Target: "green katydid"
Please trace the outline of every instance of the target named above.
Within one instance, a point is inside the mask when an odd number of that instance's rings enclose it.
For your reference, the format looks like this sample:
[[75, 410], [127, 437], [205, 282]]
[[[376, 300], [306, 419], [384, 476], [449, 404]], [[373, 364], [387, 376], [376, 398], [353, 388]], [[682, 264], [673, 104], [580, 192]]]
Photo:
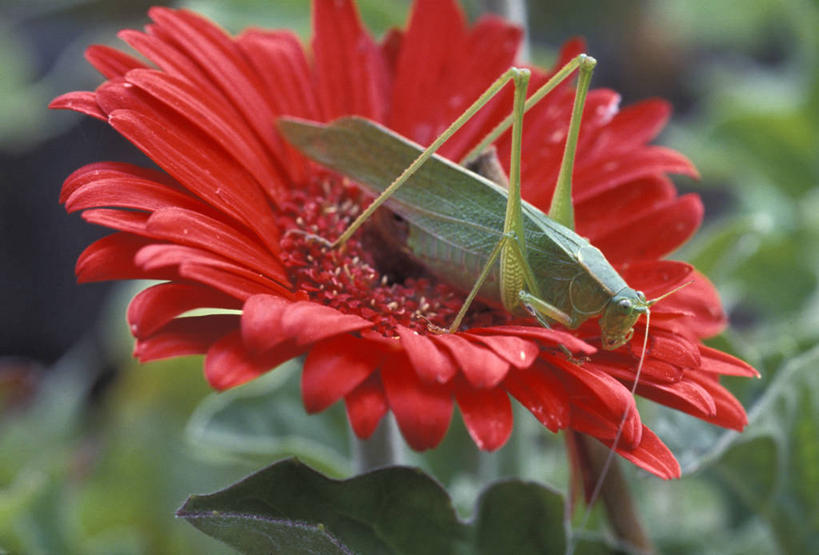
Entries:
[[[571, 191], [571, 176], [583, 107], [596, 60], [582, 53], [561, 69], [527, 100], [528, 70], [514, 67], [506, 71], [432, 144], [424, 148], [371, 121], [357, 117], [343, 117], [325, 125], [289, 118], [279, 120], [279, 130], [303, 154], [380, 194], [334, 242], [316, 238], [334, 248], [342, 246], [382, 203], [409, 223], [405, 249], [411, 257], [438, 278], [469, 293], [448, 331], [456, 332], [474, 298], [516, 314], [530, 313], [546, 326], [555, 321], [573, 330], [590, 318], [599, 316], [603, 349], [616, 349], [631, 340], [635, 322], [659, 299], [647, 300], [643, 293], [630, 288], [597, 248], [575, 233]], [[577, 69], [579, 76], [566, 144], [557, 184], [548, 216], [520, 198], [520, 174], [522, 124], [524, 113]], [[514, 112], [502, 122], [461, 162], [465, 164], [475, 159], [512, 125], [512, 145], [508, 189], [434, 154], [437, 149], [511, 80], [514, 85]]]

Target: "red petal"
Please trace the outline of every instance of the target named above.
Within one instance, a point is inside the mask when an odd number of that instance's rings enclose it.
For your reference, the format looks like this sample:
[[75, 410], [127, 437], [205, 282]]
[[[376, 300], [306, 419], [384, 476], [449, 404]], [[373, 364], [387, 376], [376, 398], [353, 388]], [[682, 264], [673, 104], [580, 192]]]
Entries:
[[[697, 368], [701, 363], [699, 346], [680, 335], [671, 333], [658, 329], [651, 329], [649, 333], [649, 340], [646, 353], [653, 358], [668, 362], [682, 368]], [[636, 329], [634, 337], [628, 346], [635, 357], [639, 357], [642, 347], [645, 329]]]
[[169, 121], [160, 122], [143, 113], [119, 109], [109, 115], [110, 124], [143, 151], [159, 165], [195, 194], [226, 213], [234, 216], [255, 231], [257, 235], [272, 252], [278, 252], [278, 230], [272, 218], [266, 199], [246, 171], [235, 163], [220, 149], [209, 143], [199, 134], [192, 130], [181, 127], [179, 121], [173, 123]]
[[377, 374], [373, 374], [345, 397], [345, 402], [348, 418], [357, 437], [367, 439], [374, 433], [381, 419], [388, 410], [387, 398]]
[[[689, 264], [683, 262], [670, 260], [632, 261], [618, 268], [620, 274], [632, 288], [641, 291], [650, 299], [666, 293], [675, 287], [693, 279], [694, 268]], [[656, 309], [652, 308], [652, 317]], [[657, 307], [665, 305], [664, 301]]]
[[596, 238], [606, 233], [608, 230], [618, 228], [656, 207], [666, 203], [676, 197], [676, 190], [671, 181], [663, 176], [651, 176], [624, 183], [580, 202], [577, 195], [574, 196], [576, 213], [576, 232], [596, 245]]
[[125, 77], [128, 81], [177, 112], [199, 128], [231, 155], [237, 164], [241, 164], [254, 176], [258, 183], [266, 188], [274, 200], [281, 196], [286, 173], [278, 171], [271, 163], [272, 159], [264, 147], [239, 117], [222, 99], [209, 96], [185, 80], [155, 70], [134, 70]]
[[213, 344], [207, 351], [204, 369], [206, 378], [212, 387], [219, 390], [223, 390], [240, 385], [254, 379], [299, 354], [298, 352], [288, 351], [280, 351], [262, 356], [254, 356], [247, 351], [242, 340], [241, 332], [237, 329]]
[[[251, 161], [259, 156], [268, 157], [257, 145], [255, 149], [247, 145], [255, 140], [245, 132], [235, 132], [244, 125], [238, 115], [229, 113], [229, 106], [217, 100], [203, 101], [209, 97], [201, 88], [192, 93], [186, 82], [165, 77], [177, 86], [169, 92], [173, 85], [147, 76], [163, 74], [151, 71], [134, 71], [134, 79], [150, 91], [146, 92], [127, 81], [109, 81], [97, 90], [97, 100], [104, 111], [111, 115], [120, 110], [127, 110], [140, 114], [149, 130], [153, 129], [150, 122], [156, 122], [163, 135], [154, 137], [143, 131], [141, 143], [137, 141], [116, 125], [117, 118], [109, 119], [110, 123], [140, 148], [148, 148], [165, 140], [183, 142], [190, 148], [196, 148], [197, 142], [210, 166], [201, 167], [207, 175], [202, 184], [221, 179], [221, 183], [208, 189], [187, 182], [188, 188], [228, 213], [232, 213], [230, 207], [225, 208], [224, 203], [232, 194], [247, 197], [244, 208], [250, 210], [244, 214], [253, 214], [253, 206], [247, 203], [254, 200], [260, 203], [258, 209], [265, 205], [258, 184], [273, 187], [276, 178], [268, 177], [263, 164]], [[179, 171], [186, 165], [179, 161], [173, 166]], [[255, 168], [259, 182], [248, 171]], [[274, 252], [279, 246], [275, 244], [270, 247]], [[232, 123], [223, 123], [227, 117]], [[255, 224], [246, 221], [252, 229]], [[239, 205], [233, 209], [244, 207]]]
[[557, 59], [547, 76], [550, 76], [554, 74], [570, 61], [578, 55], [587, 51], [587, 46], [584, 38], [575, 36], [567, 40], [562, 46]]
[[[575, 91], [568, 87], [568, 81], [562, 86], [553, 91], [528, 113], [523, 139], [522, 188], [524, 197], [544, 211], [548, 210], [564, 152]], [[575, 199], [585, 198], [586, 189], [597, 186], [595, 182], [578, 180], [576, 176], [581, 175], [584, 168], [601, 166], [609, 154], [595, 151], [594, 139], [600, 126], [608, 122], [616, 111], [620, 96], [613, 91], [602, 89], [589, 91], [583, 115], [583, 124], [577, 147], [577, 154], [574, 172], [573, 195]], [[509, 133], [500, 141], [499, 150], [502, 160], [507, 160], [511, 147], [511, 139]], [[612, 186], [632, 179], [624, 179], [611, 184]]]
[[[578, 149], [583, 145], [583, 151], [590, 155], [580, 158], [580, 164], [595, 158], [599, 149], [600, 136], [602, 132], [612, 121], [618, 112], [621, 98], [620, 94], [613, 90], [604, 88], [589, 91], [584, 108], [583, 119], [583, 130], [579, 138]], [[572, 104], [574, 99], [574, 91], [572, 91]], [[601, 149], [607, 153], [609, 149]]]
[[267, 97], [273, 106], [276, 114], [285, 114], [311, 120], [319, 120], [320, 113], [309, 65], [298, 36], [288, 31], [265, 31], [257, 29], [251, 29], [242, 33], [238, 40], [238, 44], [248, 58], [256, 72], [265, 84]]
[[557, 330], [536, 326], [505, 325], [483, 328], [470, 328], [469, 334], [492, 335], [497, 335], [499, 334], [519, 337], [533, 339], [547, 346], [554, 347], [564, 346], [574, 353], [591, 354], [595, 353], [596, 349], [592, 346], [569, 333]]
[[235, 264], [215, 254], [195, 248], [171, 244], [153, 244], [145, 247], [137, 253], [134, 260], [137, 265], [148, 271], [177, 266], [179, 275], [195, 281], [199, 281], [240, 299], [245, 299], [254, 294], [271, 293], [289, 297], [293, 294], [281, 285], [263, 276], [256, 272]]
[[151, 236], [147, 233], [145, 228], [149, 215], [141, 212], [132, 212], [114, 209], [104, 209], [100, 208], [87, 210], [82, 214], [82, 218], [90, 223], [108, 227], [114, 229], [140, 235]]
[[238, 327], [239, 321], [238, 316], [230, 315], [212, 315], [208, 316], [177, 318], [167, 324], [148, 337], [138, 339], [134, 349], [134, 354], [141, 362], [145, 362], [179, 356], [205, 353], [217, 340]]
[[[422, 144], [428, 144], [451, 122], [445, 113], [430, 125], [429, 106], [435, 106], [437, 112], [443, 111], [446, 105], [440, 101], [452, 95], [453, 91], [445, 90], [449, 59], [453, 57], [453, 51], [458, 52], [465, 38], [465, 19], [460, 7], [450, 0], [420, 0], [414, 3], [397, 62], [395, 82], [394, 80], [390, 128]], [[461, 56], [460, 61], [467, 60]]]
[[716, 405], [710, 394], [702, 387], [689, 381], [680, 381], [668, 384], [658, 384], [640, 380], [637, 390], [639, 395], [668, 407], [702, 418], [712, 417], [717, 413]]
[[[169, 74], [182, 76], [203, 90], [213, 95], [222, 96], [220, 92], [212, 80], [204, 73], [203, 69], [183, 53], [176, 47], [155, 35], [150, 35], [132, 30], [123, 30], [118, 33], [118, 37], [155, 64], [161, 69]], [[156, 31], [156, 28], [151, 28], [151, 31]]]
[[[664, 479], [680, 478], [681, 472], [680, 466], [673, 454], [665, 445], [649, 428], [644, 426], [642, 432], [640, 445], [632, 449], [620, 447], [616, 449], [617, 453], [641, 468]], [[610, 447], [612, 442], [603, 439], [599, 440]]]
[[450, 388], [442, 385], [423, 383], [413, 370], [407, 358], [402, 356], [396, 356], [385, 362], [381, 371], [381, 377], [389, 404], [404, 438], [413, 449], [420, 451], [437, 446], [446, 434], [451, 419], [453, 402]]
[[313, 7], [314, 36], [312, 42], [316, 72], [316, 88], [325, 120], [330, 120], [342, 115], [357, 114], [382, 122], [386, 112], [386, 93], [388, 80], [386, 64], [377, 45], [362, 26], [354, 3], [348, 0], [332, 2], [314, 2]]
[[471, 342], [459, 334], [442, 334], [431, 337], [433, 341], [444, 346], [448, 350], [463, 374], [474, 387], [481, 388], [490, 388], [496, 386], [506, 375], [510, 368], [510, 364], [490, 350]]
[[174, 38], [177, 46], [182, 50], [204, 70], [210, 82], [216, 84], [222, 94], [243, 115], [244, 125], [249, 126], [267, 147], [270, 153], [281, 153], [283, 146], [282, 140], [274, 133], [275, 117], [263, 94], [263, 86], [233, 40], [211, 22], [192, 12], [181, 10], [176, 11], [165, 8], [155, 7], [148, 11], [150, 16], [163, 31]]
[[578, 148], [578, 160], [581, 164], [575, 169], [574, 180], [579, 191], [583, 190], [583, 196], [597, 194], [619, 184], [652, 175], [672, 173], [698, 178], [698, 173], [690, 161], [679, 153], [668, 148], [648, 145], [641, 148], [635, 148], [622, 152], [615, 152], [604, 158], [593, 160], [583, 158], [583, 153]]
[[289, 299], [293, 294], [275, 282], [265, 279], [252, 272], [224, 263], [221, 267], [210, 262], [203, 264], [187, 261], [181, 264], [179, 268], [179, 275], [187, 279], [205, 284], [243, 301], [254, 295], [263, 294], [273, 294], [280, 295]]
[[629, 106], [619, 111], [601, 131], [596, 140], [597, 147], [602, 150], [628, 150], [637, 145], [646, 144], [656, 137], [668, 121], [671, 111], [671, 106], [667, 101], [660, 99], [648, 99]]
[[533, 366], [527, 369], [510, 372], [504, 383], [507, 390], [523, 405], [545, 426], [553, 432], [566, 427], [569, 421], [569, 413], [568, 396], [562, 384], [549, 372], [537, 366]]
[[702, 371], [725, 375], [752, 377], [760, 377], [759, 372], [743, 361], [728, 354], [715, 349], [710, 348], [703, 345], [699, 345], [701, 357], [701, 364], [698, 369]]
[[723, 311], [719, 296], [715, 288], [707, 278], [695, 270], [692, 275], [694, 283], [682, 289], [657, 304], [665, 309], [689, 311], [695, 313], [695, 318], [687, 319], [686, 325], [692, 329], [698, 337], [709, 337], [722, 331], [727, 323], [727, 319]]
[[[284, 114], [317, 121], [321, 114], [313, 82], [313, 76], [299, 38], [288, 31], [271, 32], [251, 30], [242, 34], [238, 43], [262, 81], [266, 89], [265, 95], [277, 115]], [[288, 159], [281, 161], [288, 169], [294, 182], [300, 182], [306, 179], [308, 160], [295, 149], [286, 144], [284, 152]]]
[[151, 236], [180, 244], [204, 249], [238, 263], [286, 286], [289, 285], [288, 277], [281, 263], [271, 256], [254, 241], [224, 223], [193, 211], [175, 207], [156, 210], [148, 220], [146, 227]]
[[156, 285], [142, 291], [134, 297], [129, 305], [127, 318], [130, 324], [133, 335], [139, 338], [147, 337], [174, 318], [190, 310], [202, 307], [240, 309], [242, 304], [235, 299], [210, 288], [192, 284], [170, 282]]
[[474, 388], [468, 385], [465, 380], [458, 380], [455, 387], [455, 397], [462, 414], [467, 429], [473, 440], [480, 449], [488, 451], [493, 451], [503, 446], [510, 436], [513, 426], [513, 415], [510, 401], [506, 392], [499, 388], [484, 389]]
[[102, 45], [92, 45], [85, 50], [85, 58], [107, 79], [112, 79], [123, 76], [132, 69], [143, 68], [147, 67], [143, 62], [129, 55], [108, 46]]
[[[463, 43], [455, 47], [457, 52], [449, 54], [449, 63], [439, 83], [440, 106], [438, 112], [440, 124], [448, 125], [462, 113], [497, 79], [515, 63], [515, 58], [521, 44], [522, 30], [499, 17], [489, 15], [483, 17], [469, 30]], [[456, 135], [442, 147], [441, 154], [455, 160], [459, 160], [511, 112], [513, 99], [510, 87], [472, 117]], [[421, 112], [417, 114], [419, 121], [429, 118]], [[423, 109], [421, 102], [415, 110]], [[458, 91], [456, 96], [451, 91]], [[445, 41], [452, 40], [446, 36]]]
[[381, 48], [383, 55], [387, 62], [388, 68], [394, 75], [398, 58], [404, 38], [404, 30], [399, 28], [394, 27], [387, 30], [381, 40]]
[[77, 261], [75, 270], [78, 282], [83, 283], [110, 280], [133, 279], [171, 279], [177, 276], [176, 272], [168, 271], [147, 271], [135, 264], [135, 258], [137, 251], [150, 244], [152, 240], [127, 233], [120, 232], [105, 237], [89, 245], [79, 257]]
[[[553, 356], [544, 355], [544, 359], [564, 372], [560, 376], [568, 390], [573, 407], [583, 413], [572, 412], [572, 428], [583, 431], [576, 422], [577, 416], [586, 416], [600, 420], [597, 424], [609, 429], [609, 433], [612, 437], [622, 424], [621, 442], [625, 445], [635, 445], [639, 444], [642, 427], [634, 398], [629, 390], [617, 380], [589, 365], [580, 367], [557, 355]], [[595, 431], [593, 435], [605, 437], [603, 431]]]
[[[601, 353], [595, 357], [594, 362], [586, 362], [583, 366], [588, 366], [611, 375], [628, 385], [633, 383], [638, 363], [636, 358], [615, 353]], [[647, 356], [641, 371], [641, 381], [646, 380], [659, 383], [671, 383], [678, 382], [682, 377], [685, 371], [680, 367], [664, 361], [654, 359]]]
[[371, 322], [355, 315], [343, 314], [332, 308], [308, 301], [293, 302], [270, 295], [258, 295], [250, 298], [245, 304], [242, 317], [242, 325], [243, 335], [248, 348], [255, 352], [263, 352], [291, 344], [303, 350], [313, 343], [338, 335], [371, 327]]
[[129, 179], [140, 179], [163, 184], [173, 189], [180, 189], [168, 174], [156, 170], [144, 168], [130, 164], [115, 162], [99, 162], [86, 165], [80, 168], [67, 177], [60, 192], [59, 202], [65, 203], [69, 196], [79, 188], [95, 181], [120, 178]]
[[429, 383], [447, 383], [456, 375], [458, 368], [450, 357], [428, 337], [400, 325], [395, 328], [401, 340], [401, 344], [406, 352], [415, 371], [422, 380]]
[[748, 422], [747, 415], [744, 409], [737, 399], [723, 386], [713, 379], [711, 375], [695, 371], [685, 373], [685, 379], [696, 383], [705, 389], [715, 402], [716, 412], [713, 416], [698, 416], [703, 420], [722, 427], [742, 431]]
[[102, 111], [97, 101], [96, 94], [92, 92], [81, 91], [67, 93], [59, 96], [53, 100], [48, 105], [49, 109], [62, 109], [71, 110], [91, 116], [104, 121], [108, 119], [106, 113]]
[[111, 206], [141, 210], [150, 211], [168, 207], [177, 207], [197, 211], [205, 209], [205, 205], [192, 197], [162, 184], [136, 177], [129, 176], [94, 180], [77, 187], [65, 200], [65, 208], [68, 213], [94, 207]]
[[313, 346], [305, 359], [301, 382], [303, 403], [307, 412], [314, 413], [322, 411], [352, 391], [372, 374], [383, 358], [383, 353], [378, 349], [373, 349], [372, 342], [347, 334], [326, 339]]
[[602, 250], [608, 260], [614, 264], [631, 261], [660, 258], [677, 248], [693, 234], [702, 220], [703, 212], [702, 203], [697, 195], [689, 194], [656, 208], [634, 221], [616, 229], [612, 229], [595, 240], [595, 245]]
[[[573, 404], [570, 408], [570, 415], [571, 413], [569, 428], [599, 439], [603, 439], [612, 440], [618, 436], [618, 431], [622, 418], [615, 421], [608, 416], [584, 406]], [[621, 433], [618, 445], [622, 446], [627, 445], [632, 447], [637, 445], [632, 442], [626, 442]], [[623, 421], [623, 429], [625, 430], [626, 423]]]
[[531, 366], [536, 359], [540, 351], [539, 346], [533, 341], [529, 341], [518, 336], [508, 335], [480, 335], [472, 333], [464, 333], [463, 336], [483, 344], [490, 348], [494, 353], [508, 362], [517, 368], [522, 369]]

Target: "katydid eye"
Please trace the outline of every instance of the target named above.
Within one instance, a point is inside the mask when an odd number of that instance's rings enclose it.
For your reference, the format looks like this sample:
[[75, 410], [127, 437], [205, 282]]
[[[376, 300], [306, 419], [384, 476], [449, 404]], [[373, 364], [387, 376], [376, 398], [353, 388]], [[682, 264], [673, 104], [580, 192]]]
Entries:
[[626, 299], [623, 299], [618, 302], [618, 307], [622, 313], [627, 313], [631, 312], [632, 308], [632, 304], [630, 300]]

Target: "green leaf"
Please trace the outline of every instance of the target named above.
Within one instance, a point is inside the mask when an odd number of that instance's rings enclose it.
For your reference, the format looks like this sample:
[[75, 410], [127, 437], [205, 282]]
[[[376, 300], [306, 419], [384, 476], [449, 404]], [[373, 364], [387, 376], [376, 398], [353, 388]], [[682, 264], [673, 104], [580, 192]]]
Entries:
[[561, 553], [565, 552], [565, 532], [563, 522], [563, 504], [560, 496], [545, 488], [532, 483], [517, 481], [510, 481], [494, 485], [481, 496], [477, 518], [475, 523], [477, 552], [486, 554], [507, 553], [525, 554], [530, 553], [543, 553], [544, 547], [548, 547], [550, 552]]
[[343, 481], [329, 479], [292, 458], [275, 464], [215, 494], [190, 497], [177, 514], [202, 531], [246, 553], [423, 553], [428, 555], [459, 553], [564, 553], [565, 540], [563, 499], [560, 495], [538, 484], [515, 481], [494, 484], [480, 497], [475, 519], [468, 524], [458, 519], [448, 494], [437, 482], [418, 470], [405, 467], [384, 468]]
[[261, 518], [255, 518], [251, 515], [213, 512], [209, 513], [185, 515], [192, 524], [204, 532], [245, 553], [300, 553], [347, 554], [351, 552], [334, 537], [328, 533], [322, 525], [312, 525], [286, 520], [268, 520]]
[[[279, 530], [291, 530], [286, 543], [277, 544], [272, 552], [306, 552], [289, 550], [311, 526], [317, 530], [320, 526], [355, 551], [366, 553], [402, 552], [407, 553], [450, 553], [453, 539], [465, 537], [465, 527], [458, 520], [445, 491], [436, 483], [418, 471], [401, 467], [378, 470], [346, 481], [332, 481], [292, 458], [273, 465], [216, 494], [191, 497], [177, 513], [202, 530], [228, 543], [237, 532], [236, 527], [250, 528], [258, 522], [260, 534], [277, 525]], [[256, 542], [240, 546], [232, 544], [247, 553], [265, 553], [271, 551], [270, 536]], [[227, 513], [231, 518], [223, 519], [219, 513]], [[202, 523], [212, 523], [207, 529]], [[307, 526], [296, 527], [297, 522]]]

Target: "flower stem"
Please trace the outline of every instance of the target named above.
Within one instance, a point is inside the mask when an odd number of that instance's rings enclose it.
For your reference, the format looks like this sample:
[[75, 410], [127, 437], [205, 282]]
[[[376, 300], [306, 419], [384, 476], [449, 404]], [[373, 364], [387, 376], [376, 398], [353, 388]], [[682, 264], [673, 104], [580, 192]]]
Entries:
[[362, 440], [353, 436], [354, 448], [353, 446], [356, 475], [378, 468], [396, 464], [400, 458], [400, 444], [395, 440], [397, 431], [394, 421], [390, 417], [385, 417], [368, 440]]
[[[657, 552], [645, 532], [639, 520], [636, 508], [624, 475], [617, 461], [613, 460], [609, 466], [600, 489], [600, 497], [603, 501], [607, 517], [613, 531], [618, 540], [636, 552], [644, 554], [649, 554]], [[596, 484], [605, 465], [610, 449], [584, 434], [577, 433], [576, 438], [583, 453], [582, 456], [587, 464], [585, 470], [589, 472], [586, 483]]]

